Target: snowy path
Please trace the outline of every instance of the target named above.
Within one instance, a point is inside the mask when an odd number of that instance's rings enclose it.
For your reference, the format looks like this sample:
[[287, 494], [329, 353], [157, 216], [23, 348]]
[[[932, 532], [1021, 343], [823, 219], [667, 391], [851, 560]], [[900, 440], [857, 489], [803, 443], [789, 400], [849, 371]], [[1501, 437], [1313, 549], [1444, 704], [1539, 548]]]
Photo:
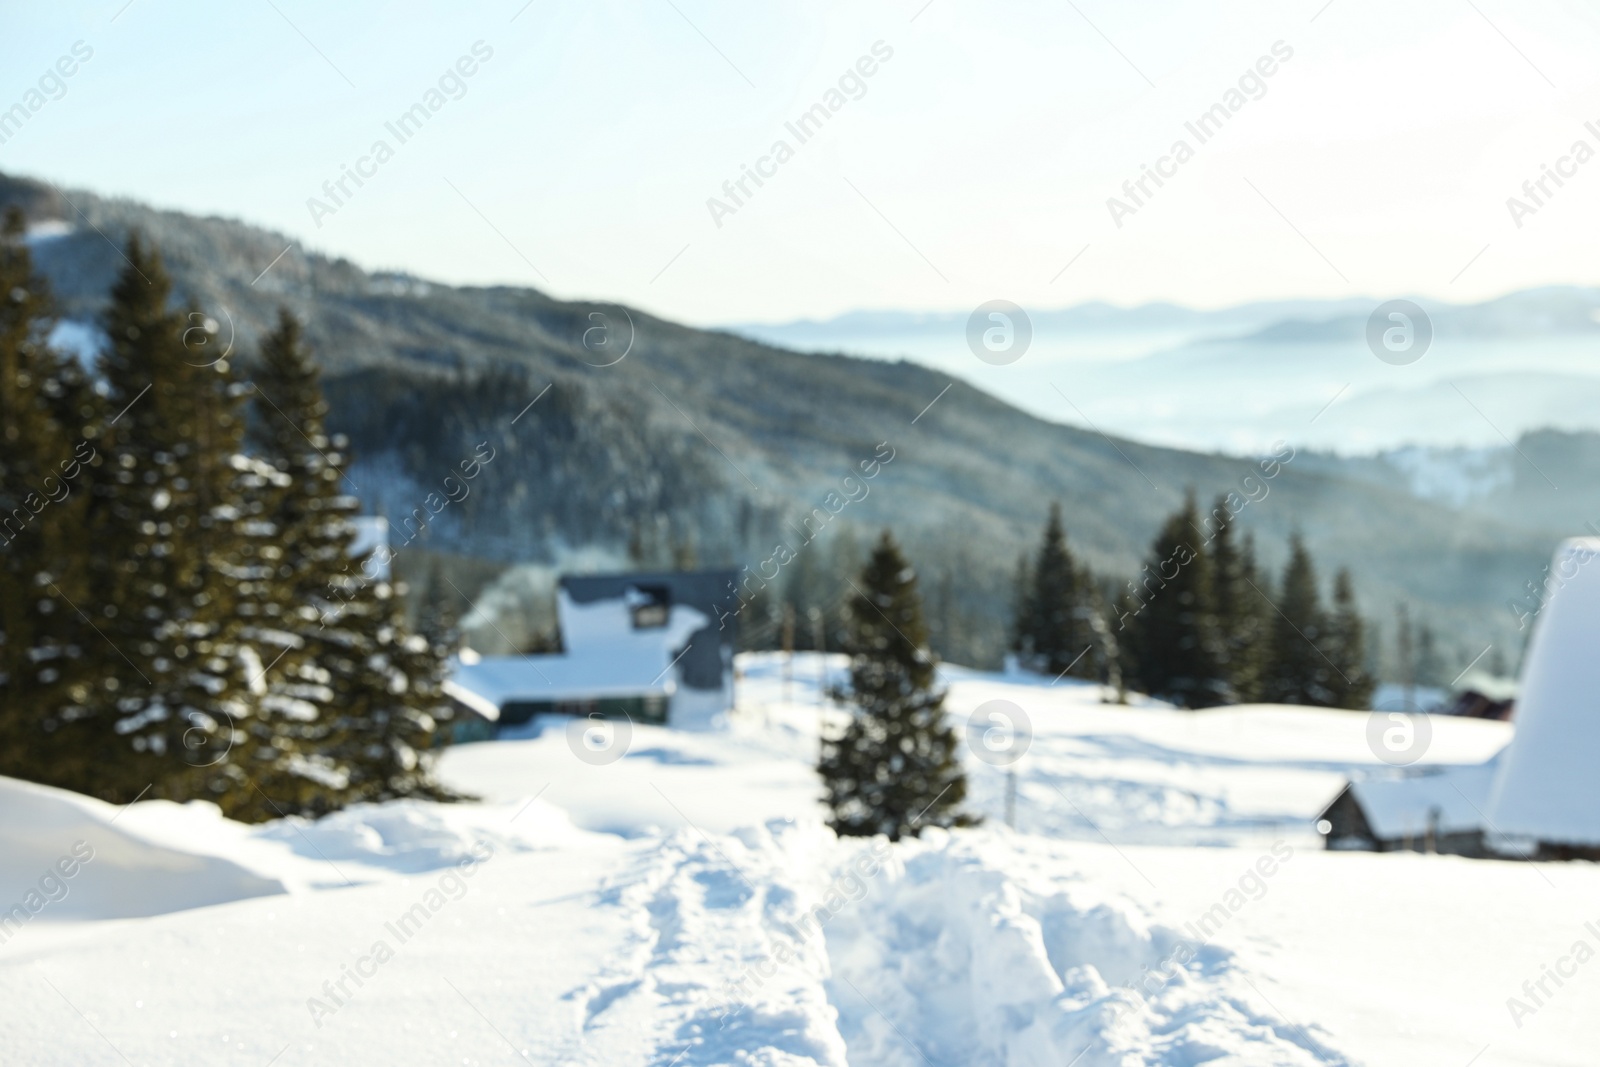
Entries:
[[826, 968], [821, 942], [799, 943], [782, 961], [774, 957], [774, 930], [808, 893], [793, 871], [797, 864], [815, 862], [833, 842], [817, 826], [806, 830], [790, 825], [712, 838], [687, 830], [659, 842], [642, 854], [628, 879], [603, 894], [601, 907], [619, 911], [631, 925], [629, 948], [614, 963], [573, 994], [583, 1017], [583, 1049], [571, 1062], [699, 1065], [730, 1062], [844, 1065], [844, 1051], [821, 984]]

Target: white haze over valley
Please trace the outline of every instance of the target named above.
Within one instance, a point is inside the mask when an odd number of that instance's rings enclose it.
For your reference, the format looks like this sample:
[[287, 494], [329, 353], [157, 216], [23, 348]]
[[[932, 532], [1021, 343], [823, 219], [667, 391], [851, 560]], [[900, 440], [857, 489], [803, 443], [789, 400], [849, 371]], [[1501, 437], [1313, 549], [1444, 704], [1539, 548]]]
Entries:
[[[1397, 367], [1374, 359], [1360, 332], [1378, 299], [1281, 302], [1204, 313], [1161, 304], [1124, 310], [1097, 304], [1060, 311], [1026, 308], [1033, 322], [1033, 341], [1020, 361], [996, 367], [975, 360], [966, 342], [966, 316], [862, 311], [822, 321], [732, 325], [733, 332], [786, 347], [919, 362], [965, 380], [1038, 417], [1145, 442], [1198, 450], [1244, 454], [1266, 452], [1278, 440], [1348, 455], [1365, 455], [1405, 447], [1503, 450], [1523, 432], [1543, 428], [1600, 431], [1600, 292], [1568, 289], [1515, 295], [1506, 302], [1521, 306], [1497, 332], [1439, 332], [1421, 360]], [[1462, 491], [1445, 483], [1474, 478], [1473, 459], [1464, 456], [1436, 490], [1445, 497]], [[1553, 329], [1540, 308], [1546, 303], [1574, 321]], [[1423, 300], [1438, 322], [1448, 322], [1454, 308]], [[1426, 495], [1434, 495], [1434, 479], [1412, 461]]]

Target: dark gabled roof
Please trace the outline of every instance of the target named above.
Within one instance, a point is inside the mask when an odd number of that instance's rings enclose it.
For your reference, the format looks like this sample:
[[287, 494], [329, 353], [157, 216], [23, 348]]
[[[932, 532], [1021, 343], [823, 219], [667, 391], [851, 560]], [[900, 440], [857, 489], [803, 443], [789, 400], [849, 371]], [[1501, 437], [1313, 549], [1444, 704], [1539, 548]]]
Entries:
[[[654, 586], [668, 588], [672, 603], [686, 605], [702, 612], [715, 624], [721, 614], [736, 609], [738, 605], [737, 593], [733, 587], [738, 571], [730, 568], [687, 571], [652, 572], [648, 571], [563, 576], [559, 585], [578, 605], [623, 597], [629, 587]], [[732, 621], [730, 616], [729, 625], [721, 631], [731, 639]]]

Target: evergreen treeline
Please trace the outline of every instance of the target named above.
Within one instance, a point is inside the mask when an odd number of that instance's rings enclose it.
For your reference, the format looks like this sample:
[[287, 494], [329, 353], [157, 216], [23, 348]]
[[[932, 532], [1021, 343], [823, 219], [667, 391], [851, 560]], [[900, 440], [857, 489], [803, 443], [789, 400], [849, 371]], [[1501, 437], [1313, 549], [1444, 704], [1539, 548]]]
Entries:
[[1331, 606], [1324, 607], [1311, 557], [1299, 535], [1291, 536], [1289, 561], [1275, 584], [1257, 565], [1253, 537], [1239, 538], [1224, 500], [1219, 499], [1211, 515], [1201, 516], [1192, 495], [1158, 530], [1139, 574], [1119, 590], [1099, 580], [1071, 556], [1058, 506], [1052, 506], [1037, 555], [1018, 560], [1012, 645], [1021, 665], [1042, 674], [1096, 679], [1121, 689], [1122, 684], [1189, 708], [1246, 702], [1272, 702], [1363, 709], [1370, 705], [1374, 681], [1366, 665], [1366, 626], [1356, 607], [1350, 574], [1341, 568], [1333, 582]]
[[258, 821], [286, 814], [318, 815], [353, 802], [446, 794], [429, 779], [425, 756], [439, 719], [450, 714], [441, 692], [445, 648], [406, 629], [395, 589], [382, 577], [379, 562], [349, 555], [356, 501], [340, 486], [348, 459], [325, 427], [326, 403], [297, 323], [286, 312], [262, 347], [260, 372], [252, 383], [240, 377], [197, 317], [176, 313], [160, 256], [134, 236], [102, 322], [108, 343], [92, 374], [49, 349], [52, 303], [30, 260], [20, 213], [10, 213], [0, 236], [0, 556], [0, 772], [125, 803], [139, 796], [212, 800], [232, 817]]

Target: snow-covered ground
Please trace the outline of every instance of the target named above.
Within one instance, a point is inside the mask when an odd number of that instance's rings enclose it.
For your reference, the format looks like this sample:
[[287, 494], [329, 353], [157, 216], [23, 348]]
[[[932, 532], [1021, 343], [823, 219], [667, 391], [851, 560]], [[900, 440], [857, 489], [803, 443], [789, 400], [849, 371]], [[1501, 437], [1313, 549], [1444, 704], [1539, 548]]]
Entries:
[[[1053, 1065], [1594, 1064], [1600, 1026], [1590, 1007], [1600, 988], [1600, 875], [1592, 863], [1535, 864], [1323, 851], [1311, 823], [1349, 774], [1393, 773], [1368, 749], [1365, 715], [1267, 706], [1187, 713], [1150, 703], [1103, 705], [1099, 687], [945, 670], [952, 719], [990, 761], [969, 756], [970, 807], [986, 825], [909, 841], [837, 840], [822, 825], [813, 761], [819, 722], [836, 713], [819, 701], [819, 657], [743, 656], [739, 712], [697, 733], [636, 726], [624, 740], [548, 724], [527, 739], [462, 746], [445, 754], [442, 776], [483, 801], [449, 806], [409, 803], [355, 809], [320, 821], [237, 826], [204, 806], [143, 802], [124, 808], [0, 779], [0, 909], [21, 903], [26, 920], [0, 921], [0, 1064], [654, 1064]], [[1426, 762], [1479, 763], [1509, 740], [1507, 723], [1436, 718]], [[1008, 769], [994, 764], [1032, 734], [1015, 770], [1015, 831], [1004, 826]], [[1534, 1006], [1513, 1020], [1508, 997]]]

